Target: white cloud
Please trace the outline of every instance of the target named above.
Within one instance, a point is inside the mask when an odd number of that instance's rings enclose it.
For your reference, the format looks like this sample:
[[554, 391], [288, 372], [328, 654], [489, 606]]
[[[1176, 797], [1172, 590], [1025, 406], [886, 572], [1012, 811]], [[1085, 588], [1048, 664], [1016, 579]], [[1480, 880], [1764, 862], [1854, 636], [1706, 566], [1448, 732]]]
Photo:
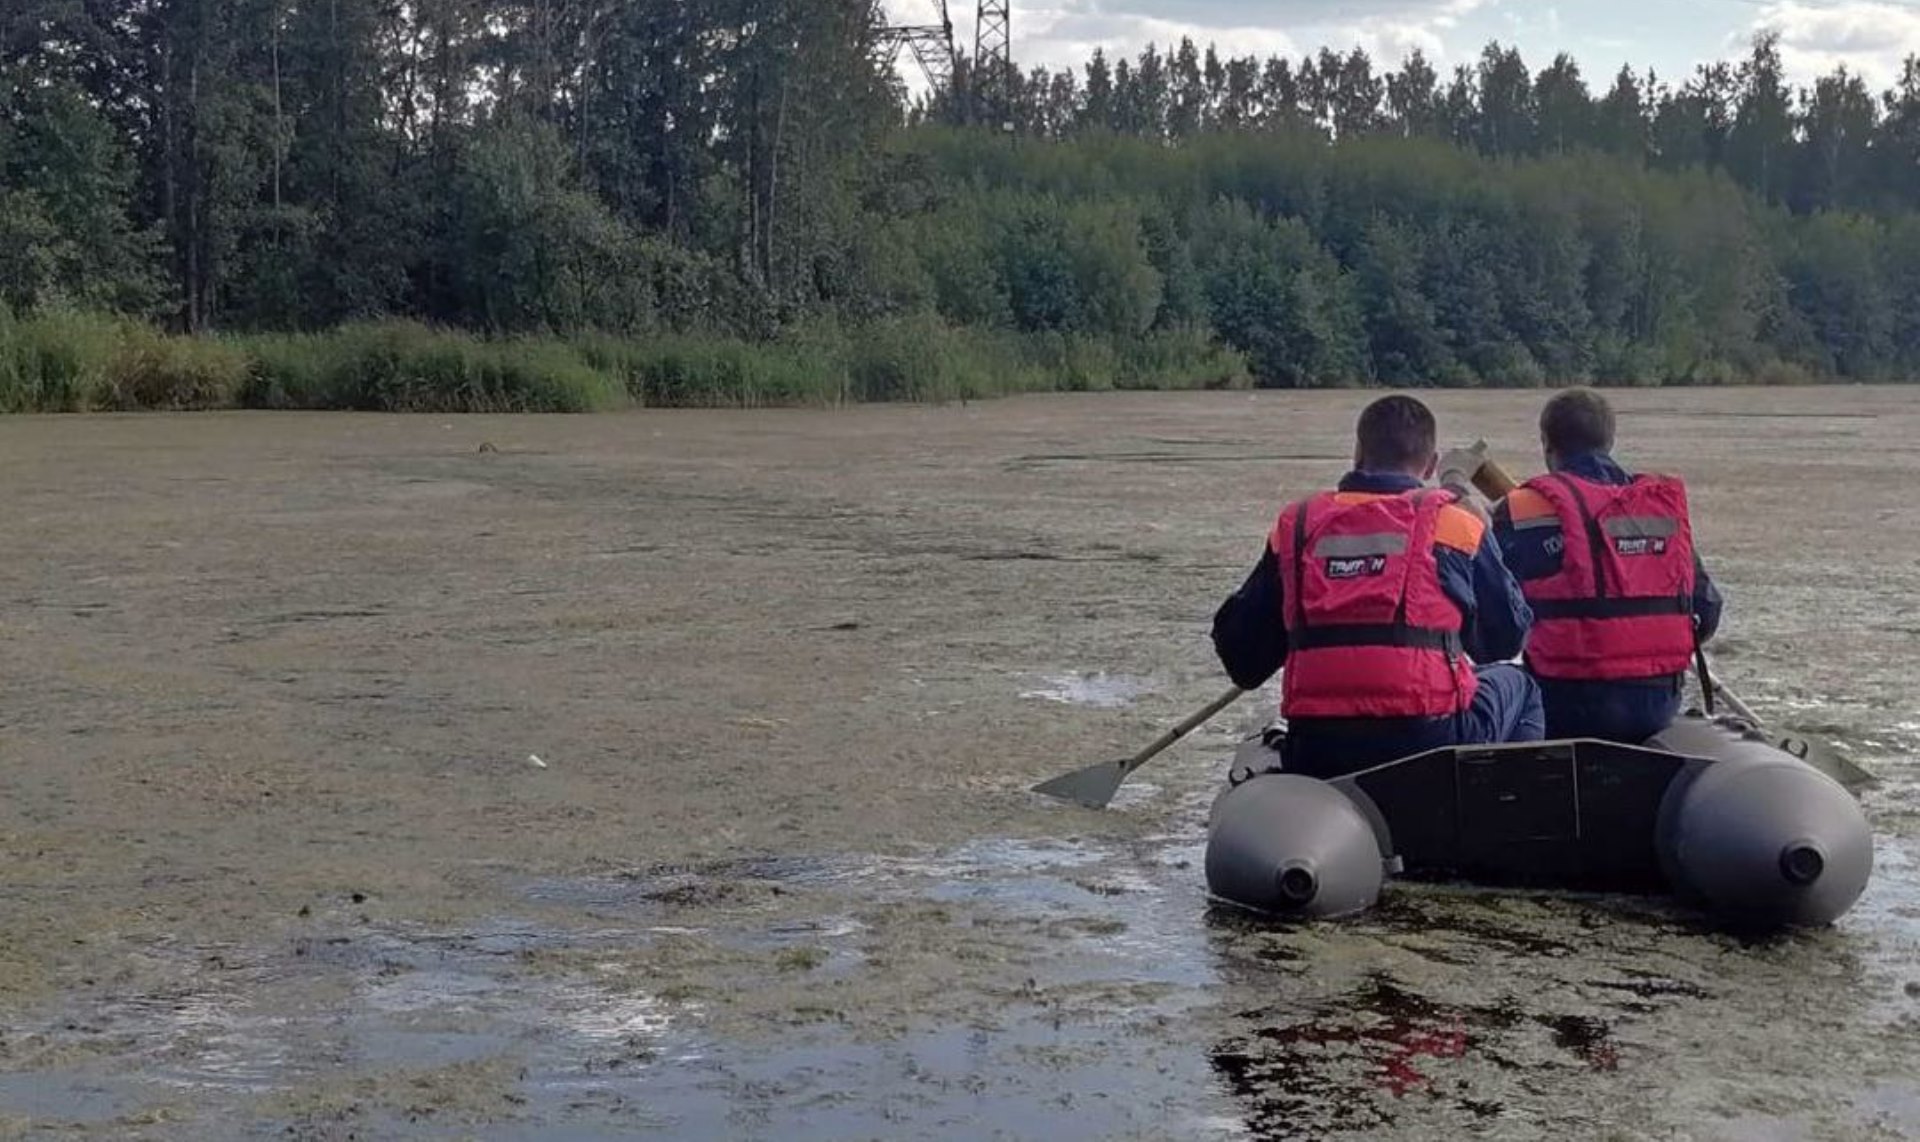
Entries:
[[[1135, 56], [1150, 43], [1166, 49], [1189, 37], [1203, 47], [1212, 43], [1223, 56], [1298, 57], [1325, 45], [1340, 50], [1361, 46], [1381, 64], [1394, 65], [1416, 48], [1439, 61], [1448, 57], [1447, 34], [1466, 16], [1503, 0], [1274, 0], [1254, 6], [1242, 0], [1048, 0], [1040, 6], [1015, 3], [1015, 56], [1022, 67], [1079, 68], [1097, 47], [1114, 57]], [[937, 0], [888, 0], [889, 17], [901, 23], [937, 23]], [[956, 40], [964, 50], [971, 50], [973, 31], [973, 0], [949, 0]], [[1249, 22], [1250, 9], [1258, 13], [1259, 23]]]
[[1151, 43], [1166, 49], [1189, 37], [1202, 46], [1212, 42], [1223, 55], [1297, 55], [1302, 47], [1292, 35], [1276, 26], [1198, 24], [1136, 11], [1104, 11], [1092, 3], [1070, 3], [1050, 9], [1026, 9], [1015, 16], [1024, 20], [1024, 28], [1017, 31], [1016, 52], [1027, 66], [1078, 67], [1099, 47], [1110, 56], [1135, 56]]
[[[1097, 46], [1112, 56], [1136, 56], [1149, 42], [1168, 50], [1185, 37], [1229, 55], [1282, 56], [1296, 59], [1325, 45], [1338, 51], [1365, 48], [1381, 68], [1392, 68], [1417, 48], [1443, 71], [1455, 64], [1471, 64], [1489, 37], [1517, 44], [1536, 68], [1563, 49], [1589, 68], [1591, 78], [1610, 75], [1619, 62], [1658, 66], [1662, 74], [1689, 72], [1694, 62], [1744, 57], [1753, 33], [1767, 27], [1781, 32], [1781, 52], [1793, 83], [1804, 85], [1844, 64], [1877, 91], [1896, 83], [1905, 57], [1920, 53], [1920, 0], [1747, 0], [1758, 8], [1714, 1], [1680, 5], [1673, 0], [1013, 0], [1016, 61], [1023, 67], [1080, 68]], [[892, 18], [904, 23], [936, 22], [939, 0], [885, 0]], [[975, 0], [948, 0], [960, 48], [972, 50]], [[918, 82], [917, 69], [902, 59], [910, 82]]]
[[1372, 21], [1355, 26], [1343, 40], [1332, 40], [1329, 47], [1345, 42], [1365, 50], [1378, 67], [1395, 67], [1417, 50], [1432, 63], [1444, 61], [1448, 55], [1448, 45], [1443, 36], [1444, 29], [1424, 24], [1389, 21]]
[[1876, 92], [1897, 82], [1904, 58], [1920, 53], [1920, 7], [1860, 0], [1823, 5], [1803, 0], [1781, 0], [1763, 10], [1750, 30], [1734, 38], [1728, 47], [1742, 52], [1754, 32], [1770, 28], [1779, 32], [1782, 61], [1795, 80], [1804, 84], [1843, 65], [1863, 77]]

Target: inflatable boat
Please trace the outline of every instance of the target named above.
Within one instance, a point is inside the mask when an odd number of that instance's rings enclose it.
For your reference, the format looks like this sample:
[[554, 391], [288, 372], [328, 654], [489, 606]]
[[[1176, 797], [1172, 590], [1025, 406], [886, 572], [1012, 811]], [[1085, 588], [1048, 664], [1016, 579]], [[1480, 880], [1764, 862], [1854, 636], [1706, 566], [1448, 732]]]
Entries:
[[1828, 925], [1852, 907], [1865, 888], [1873, 866], [1872, 831], [1850, 790], [1765, 736], [1750, 720], [1689, 713], [1643, 747], [1589, 740], [1441, 749], [1326, 781], [1285, 772], [1273, 733], [1243, 744], [1235, 759], [1231, 786], [1213, 806], [1205, 864], [1208, 887], [1216, 898], [1265, 913], [1321, 920], [1360, 912], [1374, 905], [1388, 877], [1451, 879], [1490, 885], [1677, 895], [1728, 929], [1767, 930]]

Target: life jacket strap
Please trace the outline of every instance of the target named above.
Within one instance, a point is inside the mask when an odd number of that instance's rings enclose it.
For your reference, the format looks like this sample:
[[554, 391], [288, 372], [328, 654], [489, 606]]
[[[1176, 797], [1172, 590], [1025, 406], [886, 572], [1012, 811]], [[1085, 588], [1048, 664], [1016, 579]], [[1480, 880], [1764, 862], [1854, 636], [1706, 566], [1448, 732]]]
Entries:
[[1603, 530], [1593, 513], [1584, 493], [1576, 482], [1564, 472], [1551, 473], [1552, 478], [1564, 487], [1576, 509], [1584, 528], [1589, 543], [1594, 593], [1600, 600], [1608, 597], [1605, 551], [1606, 539]]
[[1458, 657], [1465, 653], [1459, 632], [1413, 627], [1399, 624], [1342, 624], [1317, 626], [1289, 631], [1290, 650], [1305, 651], [1367, 647], [1391, 647], [1443, 652]]
[[1529, 602], [1536, 620], [1620, 619], [1656, 616], [1692, 615], [1692, 600], [1684, 597], [1653, 597], [1623, 598], [1617, 597], [1540, 600]]

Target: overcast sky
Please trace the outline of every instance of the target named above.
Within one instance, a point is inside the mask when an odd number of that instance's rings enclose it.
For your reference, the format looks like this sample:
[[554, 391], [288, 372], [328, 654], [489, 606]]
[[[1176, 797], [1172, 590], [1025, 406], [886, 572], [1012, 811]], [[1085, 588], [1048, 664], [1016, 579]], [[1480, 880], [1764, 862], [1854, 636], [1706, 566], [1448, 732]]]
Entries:
[[[1739, 55], [1757, 28], [1778, 29], [1786, 62], [1799, 82], [1843, 62], [1881, 88], [1892, 84], [1906, 55], [1920, 53], [1920, 0], [1029, 0], [1013, 0], [1016, 60], [1024, 67], [1078, 65], [1098, 46], [1132, 55], [1148, 43], [1177, 43], [1182, 35], [1217, 44], [1223, 54], [1301, 54], [1325, 45], [1343, 49], [1362, 45], [1380, 62], [1395, 64], [1416, 46], [1443, 65], [1470, 62], [1489, 39], [1518, 45], [1536, 71], [1562, 50], [1575, 54], [1593, 86], [1602, 86], [1623, 63], [1656, 68], [1663, 78], [1684, 76], [1702, 61]], [[891, 13], [902, 22], [932, 21], [938, 0], [886, 0]], [[959, 40], [971, 51], [976, 0], [949, 0]]]

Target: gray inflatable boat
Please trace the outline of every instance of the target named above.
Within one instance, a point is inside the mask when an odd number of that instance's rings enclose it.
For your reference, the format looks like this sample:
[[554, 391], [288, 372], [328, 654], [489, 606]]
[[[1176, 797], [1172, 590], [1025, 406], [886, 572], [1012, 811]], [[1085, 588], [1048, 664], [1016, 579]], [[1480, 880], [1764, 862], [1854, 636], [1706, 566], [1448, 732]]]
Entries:
[[1217, 898], [1269, 914], [1317, 920], [1355, 913], [1372, 906], [1389, 876], [1454, 879], [1491, 885], [1679, 895], [1728, 929], [1763, 930], [1828, 925], [1852, 907], [1866, 887], [1873, 865], [1872, 832], [1853, 793], [1743, 720], [1688, 714], [1643, 747], [1587, 740], [1437, 750], [1327, 781], [1282, 772], [1270, 737], [1248, 742], [1235, 758], [1233, 785], [1214, 804], [1206, 857], [1208, 887]]

